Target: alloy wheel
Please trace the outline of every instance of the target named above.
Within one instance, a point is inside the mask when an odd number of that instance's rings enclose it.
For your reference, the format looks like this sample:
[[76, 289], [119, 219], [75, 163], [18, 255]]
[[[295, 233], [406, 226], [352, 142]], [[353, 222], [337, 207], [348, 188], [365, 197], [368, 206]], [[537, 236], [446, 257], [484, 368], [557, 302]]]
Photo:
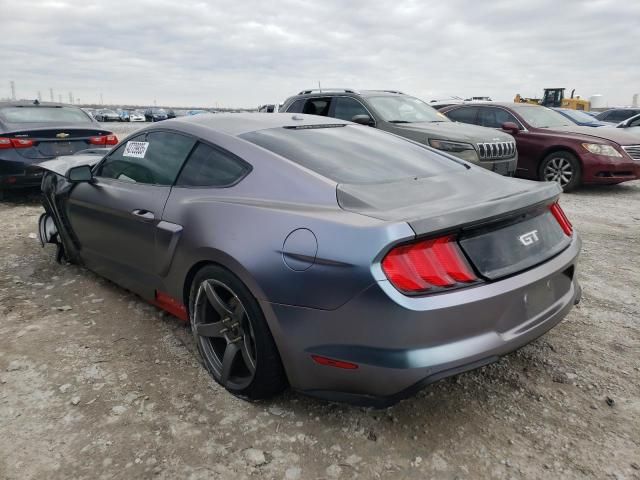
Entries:
[[247, 387], [252, 381], [255, 375], [256, 367], [256, 346], [255, 335], [247, 311], [237, 294], [227, 285], [217, 280], [209, 279], [202, 282], [196, 295], [194, 317], [194, 327], [202, 353], [211, 369], [214, 376], [222, 385], [233, 390], [241, 390]]
[[574, 175], [574, 170], [572, 164], [567, 158], [561, 157], [552, 157], [547, 163], [544, 168], [543, 175], [545, 180], [557, 182], [563, 187], [570, 183]]

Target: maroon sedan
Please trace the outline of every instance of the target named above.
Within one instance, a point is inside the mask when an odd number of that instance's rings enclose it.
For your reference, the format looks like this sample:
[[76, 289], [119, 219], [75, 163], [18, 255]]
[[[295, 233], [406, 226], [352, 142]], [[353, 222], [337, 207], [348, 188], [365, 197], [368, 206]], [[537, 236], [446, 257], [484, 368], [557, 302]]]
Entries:
[[559, 182], [565, 191], [571, 190], [581, 184], [614, 184], [640, 178], [640, 141], [634, 136], [620, 129], [603, 127], [597, 128], [576, 126], [565, 117], [550, 109], [537, 105], [493, 102], [457, 105], [444, 108], [440, 111], [455, 121], [501, 129], [514, 135], [516, 141], [519, 157], [516, 175], [523, 178]]

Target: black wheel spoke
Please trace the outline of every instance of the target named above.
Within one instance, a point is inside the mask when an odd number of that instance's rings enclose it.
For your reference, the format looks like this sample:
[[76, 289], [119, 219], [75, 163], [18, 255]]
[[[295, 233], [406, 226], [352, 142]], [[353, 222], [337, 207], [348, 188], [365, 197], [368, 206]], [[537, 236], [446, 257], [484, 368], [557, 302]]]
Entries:
[[257, 360], [252, 322], [242, 298], [228, 285], [213, 276], [202, 281], [199, 288], [193, 320], [193, 330], [205, 362], [215, 379], [227, 388], [237, 392], [248, 387], [254, 379], [257, 368]]
[[229, 307], [219, 296], [216, 292], [211, 282], [207, 281], [202, 283], [206, 295], [209, 302], [219, 315], [221, 319], [225, 318], [233, 314], [232, 310]]
[[239, 349], [238, 345], [235, 343], [229, 343], [226, 347], [222, 361], [222, 368], [221, 381], [225, 384], [228, 382], [230, 374], [232, 368], [238, 353]]
[[224, 337], [224, 333], [225, 325], [221, 320], [220, 322], [208, 323], [204, 323], [196, 324], [196, 333], [201, 336], [208, 337], [215, 337], [220, 338]]
[[240, 348], [243, 360], [249, 372], [253, 374], [255, 371], [255, 361], [252, 357], [249, 351], [247, 343], [249, 340], [246, 336], [242, 341]]

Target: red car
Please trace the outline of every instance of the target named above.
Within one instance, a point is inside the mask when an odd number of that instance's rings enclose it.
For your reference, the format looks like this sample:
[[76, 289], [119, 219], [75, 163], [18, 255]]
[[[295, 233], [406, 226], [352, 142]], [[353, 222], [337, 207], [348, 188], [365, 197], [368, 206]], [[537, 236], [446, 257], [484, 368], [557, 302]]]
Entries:
[[603, 127], [599, 128], [577, 126], [565, 117], [550, 109], [538, 105], [490, 102], [457, 105], [444, 108], [440, 111], [454, 121], [501, 129], [513, 135], [516, 141], [519, 156], [516, 176], [524, 178], [559, 182], [566, 192], [582, 184], [615, 184], [640, 178], [640, 142], [638, 138], [620, 129]]

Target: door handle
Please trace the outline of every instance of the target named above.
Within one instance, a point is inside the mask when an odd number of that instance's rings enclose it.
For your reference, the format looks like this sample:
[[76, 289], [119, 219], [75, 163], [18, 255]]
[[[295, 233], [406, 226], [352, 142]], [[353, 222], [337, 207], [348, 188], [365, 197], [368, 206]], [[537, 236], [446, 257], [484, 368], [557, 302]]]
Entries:
[[143, 209], [136, 209], [131, 212], [134, 216], [135, 216], [140, 218], [146, 221], [151, 221], [155, 219], [155, 216], [153, 212]]

